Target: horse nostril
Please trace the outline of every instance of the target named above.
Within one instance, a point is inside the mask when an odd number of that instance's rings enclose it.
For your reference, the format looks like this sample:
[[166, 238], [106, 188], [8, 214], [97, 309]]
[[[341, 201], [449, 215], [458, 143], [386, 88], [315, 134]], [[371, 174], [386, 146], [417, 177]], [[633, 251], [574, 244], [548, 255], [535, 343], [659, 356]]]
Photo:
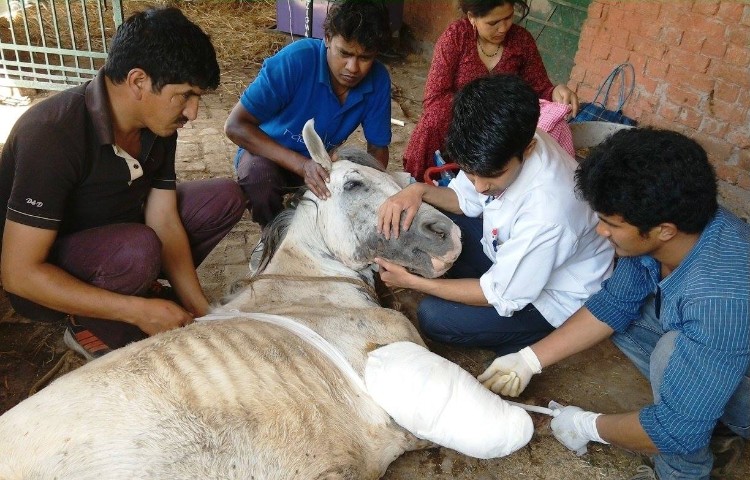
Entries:
[[449, 228], [445, 225], [443, 225], [439, 222], [431, 222], [425, 226], [426, 230], [430, 233], [437, 237], [441, 240], [445, 239], [448, 235]]

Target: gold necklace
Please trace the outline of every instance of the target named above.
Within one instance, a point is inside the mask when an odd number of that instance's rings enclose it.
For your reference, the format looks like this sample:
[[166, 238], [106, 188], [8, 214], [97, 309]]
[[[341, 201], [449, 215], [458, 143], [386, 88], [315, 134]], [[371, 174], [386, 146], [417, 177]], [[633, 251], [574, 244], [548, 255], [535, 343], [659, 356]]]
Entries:
[[481, 41], [478, 37], [477, 42], [477, 44], [481, 53], [486, 57], [491, 58], [497, 56], [500, 51], [502, 47], [502, 45], [498, 45], [495, 53], [491, 54], [487, 54], [484, 50], [481, 43]]

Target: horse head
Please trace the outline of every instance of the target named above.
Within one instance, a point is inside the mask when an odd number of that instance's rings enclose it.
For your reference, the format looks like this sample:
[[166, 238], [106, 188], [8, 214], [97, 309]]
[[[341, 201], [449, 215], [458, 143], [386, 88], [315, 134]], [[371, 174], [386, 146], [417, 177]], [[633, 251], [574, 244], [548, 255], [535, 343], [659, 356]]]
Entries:
[[377, 231], [377, 214], [379, 206], [390, 196], [399, 191], [400, 187], [391, 175], [386, 172], [371, 155], [361, 149], [347, 148], [340, 149], [334, 162], [327, 152], [322, 141], [315, 131], [313, 120], [309, 120], [303, 130], [303, 138], [313, 160], [329, 172], [330, 180], [327, 185], [332, 196], [323, 201], [309, 191], [305, 192], [293, 216], [298, 217], [301, 209], [307, 210], [310, 214], [305, 216], [310, 223], [304, 227], [304, 237], [294, 239], [310, 242], [311, 247], [320, 257], [335, 259], [346, 267], [359, 272], [372, 267], [375, 258], [380, 257], [402, 266], [419, 275], [432, 278], [442, 275], [454, 262], [461, 250], [460, 231], [456, 225], [443, 214], [427, 204], [421, 206], [409, 230], [404, 232], [397, 238], [387, 239]]

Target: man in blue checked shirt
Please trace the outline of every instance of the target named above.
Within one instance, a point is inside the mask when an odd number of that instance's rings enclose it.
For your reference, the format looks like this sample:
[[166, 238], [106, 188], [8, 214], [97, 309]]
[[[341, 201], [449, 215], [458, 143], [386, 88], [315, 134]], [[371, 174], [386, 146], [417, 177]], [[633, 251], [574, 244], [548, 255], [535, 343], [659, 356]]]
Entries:
[[515, 397], [522, 392], [535, 372], [610, 337], [651, 382], [655, 402], [635, 412], [601, 415], [570, 406], [561, 408], [552, 423], [553, 434], [567, 447], [582, 453], [588, 441], [610, 443], [626, 449], [653, 454], [655, 473], [660, 478], [709, 478], [715, 463], [710, 445], [714, 429], [727, 429], [745, 440], [750, 434], [750, 241], [750, 226], [718, 205], [715, 175], [704, 150], [695, 142], [675, 132], [646, 129], [621, 130], [590, 154], [576, 173], [576, 188], [599, 215], [598, 233], [611, 242], [620, 258], [612, 276], [574, 315], [552, 334], [518, 353], [499, 357], [479, 378], [490, 390]]

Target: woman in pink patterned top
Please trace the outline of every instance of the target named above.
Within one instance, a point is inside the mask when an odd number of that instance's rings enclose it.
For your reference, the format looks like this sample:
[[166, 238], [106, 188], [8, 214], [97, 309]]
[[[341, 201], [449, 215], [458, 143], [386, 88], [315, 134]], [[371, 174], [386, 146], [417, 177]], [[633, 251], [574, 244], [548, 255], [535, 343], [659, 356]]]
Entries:
[[460, 7], [467, 17], [450, 24], [435, 44], [433, 60], [426, 80], [422, 115], [410, 139], [403, 158], [404, 169], [421, 182], [425, 171], [432, 164], [434, 151], [444, 147], [444, 141], [451, 119], [453, 95], [470, 81], [489, 74], [506, 73], [517, 74], [527, 82], [541, 99], [569, 105], [574, 116], [578, 109], [578, 98], [565, 84], [554, 86], [550, 81], [532, 35], [522, 27], [512, 23], [516, 4], [521, 8], [523, 18], [528, 14], [529, 8], [524, 0], [460, 0]]

